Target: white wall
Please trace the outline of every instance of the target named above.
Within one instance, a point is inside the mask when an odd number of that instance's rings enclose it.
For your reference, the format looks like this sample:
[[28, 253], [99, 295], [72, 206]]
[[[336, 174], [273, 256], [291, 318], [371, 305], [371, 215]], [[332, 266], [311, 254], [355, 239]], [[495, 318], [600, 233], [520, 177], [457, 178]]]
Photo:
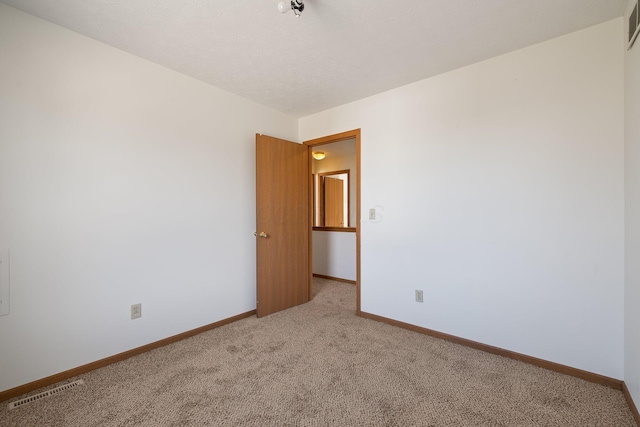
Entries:
[[[292, 140], [297, 138], [297, 120], [199, 82], [0, 4], [0, 249], [11, 249], [11, 313], [0, 318], [0, 391], [210, 323], [255, 309], [255, 132]], [[130, 304], [142, 303], [142, 319], [130, 321]]]
[[[625, 53], [625, 195], [626, 219], [625, 252], [626, 259], [625, 294], [625, 358], [624, 379], [637, 407], [640, 407], [640, 40], [637, 40], [633, 48]], [[633, 0], [629, 5], [625, 18], [626, 23], [632, 9]]]
[[[362, 310], [368, 312], [620, 379], [623, 375], [624, 241], [623, 79], [622, 18], [598, 26], [301, 119], [299, 140], [307, 140], [356, 128], [362, 128], [361, 162], [362, 228], [361, 244]], [[424, 304], [414, 302], [414, 289], [424, 290]], [[377, 220], [368, 220], [368, 208], [377, 207]]]
[[356, 281], [356, 233], [350, 232], [313, 231], [313, 273], [343, 279]]

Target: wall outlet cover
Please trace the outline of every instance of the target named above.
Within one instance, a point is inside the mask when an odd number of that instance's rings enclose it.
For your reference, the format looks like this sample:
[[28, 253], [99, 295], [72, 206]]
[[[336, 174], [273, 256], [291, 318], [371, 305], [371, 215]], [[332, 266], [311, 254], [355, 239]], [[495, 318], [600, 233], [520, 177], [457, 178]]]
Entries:
[[141, 309], [141, 304], [139, 303], [140, 304], [135, 304], [131, 306], [131, 319], [134, 319], [141, 318], [142, 314]]

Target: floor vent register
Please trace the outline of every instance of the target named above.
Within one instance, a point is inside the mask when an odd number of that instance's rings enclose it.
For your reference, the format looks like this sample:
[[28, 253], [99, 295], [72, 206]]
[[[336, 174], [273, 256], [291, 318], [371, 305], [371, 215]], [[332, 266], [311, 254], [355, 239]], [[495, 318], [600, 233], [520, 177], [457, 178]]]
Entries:
[[78, 386], [79, 385], [84, 384], [84, 380], [78, 380], [73, 382], [65, 384], [43, 392], [30, 396], [23, 398], [13, 402], [9, 403], [8, 408], [13, 409], [22, 406], [26, 404], [32, 403], [41, 399], [50, 397], [56, 394], [70, 389]]

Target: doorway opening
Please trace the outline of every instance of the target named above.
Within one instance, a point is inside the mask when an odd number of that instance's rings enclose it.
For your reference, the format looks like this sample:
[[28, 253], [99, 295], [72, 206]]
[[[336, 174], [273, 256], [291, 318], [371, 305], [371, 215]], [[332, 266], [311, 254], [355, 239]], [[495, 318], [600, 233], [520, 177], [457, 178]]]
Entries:
[[[353, 130], [323, 137], [303, 142], [308, 147], [309, 167], [309, 183], [310, 205], [312, 209], [312, 224], [309, 233], [312, 242], [310, 246], [313, 248], [315, 240], [332, 235], [339, 240], [348, 241], [350, 236], [355, 235], [355, 274], [356, 298], [356, 314], [360, 315], [361, 311], [360, 296], [361, 276], [360, 267], [360, 221], [361, 216], [360, 189], [360, 129]], [[332, 152], [337, 155], [355, 154], [355, 159], [350, 167], [346, 167], [344, 162], [339, 165], [328, 167], [319, 167], [317, 163], [314, 170], [314, 162], [323, 162], [331, 159]], [[355, 280], [344, 279], [333, 275], [314, 274], [313, 260], [312, 263], [312, 275], [351, 283]], [[313, 153], [317, 153], [321, 149], [324, 159], [319, 161], [314, 159]], [[327, 219], [333, 214], [337, 219], [327, 224]], [[309, 295], [312, 296], [312, 280], [309, 284]], [[338, 188], [338, 191], [329, 190], [329, 188]], [[310, 260], [315, 259], [312, 252]], [[333, 176], [333, 180], [325, 177]], [[337, 208], [329, 208], [328, 205]]]

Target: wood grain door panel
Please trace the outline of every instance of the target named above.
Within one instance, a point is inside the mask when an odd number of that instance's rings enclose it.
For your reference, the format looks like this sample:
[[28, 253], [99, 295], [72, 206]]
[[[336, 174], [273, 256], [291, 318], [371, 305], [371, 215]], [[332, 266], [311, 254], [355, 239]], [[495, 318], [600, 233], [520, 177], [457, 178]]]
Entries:
[[327, 177], [323, 177], [324, 193], [324, 198], [325, 220], [324, 226], [331, 227], [344, 227], [344, 182], [342, 179]]
[[265, 232], [266, 238], [256, 237], [257, 255], [257, 314], [259, 318], [309, 301], [310, 277], [310, 261], [309, 254], [311, 226], [310, 222], [309, 169], [308, 148], [303, 145], [263, 135], [256, 135], [256, 222], [258, 235]]

